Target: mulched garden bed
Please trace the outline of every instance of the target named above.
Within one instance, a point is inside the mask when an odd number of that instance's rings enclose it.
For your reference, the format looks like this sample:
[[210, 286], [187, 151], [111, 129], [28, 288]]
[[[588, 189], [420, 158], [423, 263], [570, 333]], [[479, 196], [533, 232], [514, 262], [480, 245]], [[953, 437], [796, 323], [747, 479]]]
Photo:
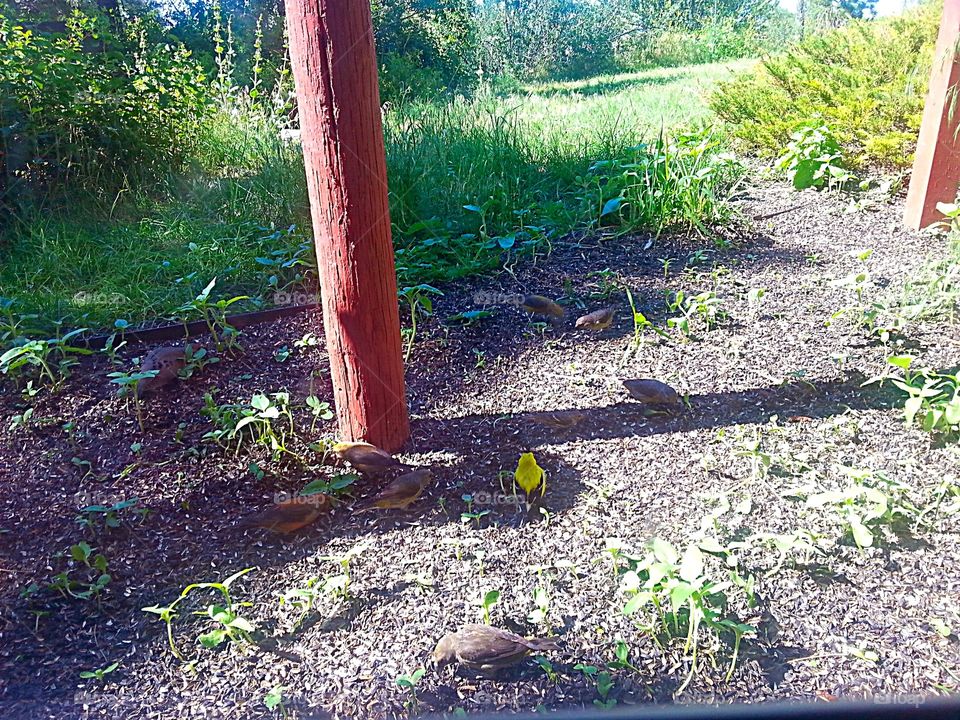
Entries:
[[[361, 480], [328, 517], [289, 538], [233, 528], [240, 517], [339, 469], [322, 466], [307, 446], [335, 429], [300, 408], [291, 447], [316, 469], [290, 458], [275, 463], [263, 446], [227, 451], [202, 438], [213, 426], [200, 412], [214, 387], [216, 403], [248, 401], [253, 393], [287, 390], [298, 404], [310, 393], [331, 400], [326, 355], [321, 346], [294, 347], [306, 333], [323, 336], [317, 313], [243, 331], [241, 352], [146, 401], [146, 433], [106, 376], [117, 368], [102, 353], [85, 358], [60, 390], [26, 400], [7, 383], [0, 400], [0, 704], [5, 717], [268, 717], [264, 696], [278, 684], [290, 717], [394, 717], [418, 714], [590, 706], [601, 697], [587, 669], [612, 663], [617, 640], [627, 643], [631, 668], [614, 669], [607, 700], [621, 704], [824, 700], [953, 692], [960, 681], [960, 515], [931, 510], [919, 523], [879, 525], [873, 546], [858, 550], [832, 512], [806, 507], [804, 496], [850, 484], [843, 466], [883, 473], [907, 486], [904, 497], [923, 510], [944, 478], [960, 476], [958, 448], [903, 424], [902, 397], [862, 382], [885, 372], [888, 355], [909, 351], [921, 366], [949, 369], [960, 359], [960, 333], [954, 325], [910, 326], [903, 345], [887, 347], [835, 312], [853, 303], [853, 291], [830, 281], [869, 269], [868, 300], [893, 297], [945, 245], [942, 238], [902, 230], [900, 201], [850, 213], [843, 199], [761, 183], [741, 203], [745, 217], [768, 216], [723, 249], [696, 237], [569, 237], [548, 256], [522, 262], [510, 273], [445, 287], [414, 346], [407, 377], [414, 435], [400, 457], [409, 464], [434, 466], [436, 482], [408, 512], [354, 513], [380, 482]], [[726, 680], [732, 644], [703, 633], [697, 674], [680, 693], [691, 663], [681, 641], [658, 643], [621, 611], [626, 600], [607, 547], [614, 538], [632, 555], [656, 536], [683, 549], [705, 533], [729, 543], [762, 533], [787, 536], [803, 529], [821, 538], [820, 553], [753, 545], [738, 552], [740, 570], [755, 575], [755, 605], [733, 587], [728, 614], [757, 628], [744, 639], [735, 672]], [[550, 658], [555, 678], [530, 660], [493, 680], [429, 668], [418, 684], [416, 706], [394, 680], [423, 666], [439, 636], [483, 615], [476, 599], [491, 589], [502, 592], [491, 623], [533, 636], [548, 630], [527, 620], [538, 585], [548, 591], [548, 623], [565, 651]], [[192, 595], [172, 627], [184, 663], [171, 653], [163, 623], [140, 608], [171, 603], [189, 583], [221, 580], [245, 568], [255, 568], [232, 586], [258, 642], [203, 650], [195, 640], [211, 624], [189, 613], [217, 600], [213, 593]], [[674, 329], [668, 341], [647, 329], [637, 345], [625, 286], [650, 322], [665, 327], [664, 290], [715, 291], [730, 319], [709, 331], [696, 319], [688, 342]], [[568, 318], [555, 326], [534, 324], [509, 304], [468, 327], [442, 320], [472, 308], [478, 292], [537, 292], [566, 302]], [[111, 579], [100, 600], [66, 599], [45, 585], [71, 565], [64, 553], [81, 540], [107, 557]], [[513, 503], [468, 504], [462, 496], [490, 497], [526, 450], [549, 472], [542, 512], [520, 513]], [[627, 377], [658, 377], [689, 396], [690, 408], [676, 415], [647, 415], [618, 382]], [[279, 597], [341, 570], [334, 557], [360, 546], [350, 569], [349, 599], [320, 595], [299, 626], [300, 611]], [[147, 516], [123, 509], [118, 528], [77, 524], [80, 508], [137, 497]], [[610, 304], [619, 311], [612, 327], [598, 334], [573, 330], [576, 315]], [[575, 409], [584, 419], [567, 430], [539, 424], [537, 413]], [[35, 408], [29, 428], [5, 429], [28, 404]], [[709, 555], [706, 573], [725, 581], [723, 562]], [[115, 663], [120, 666], [100, 680], [79, 675]], [[149, 348], [122, 348], [123, 368]]]

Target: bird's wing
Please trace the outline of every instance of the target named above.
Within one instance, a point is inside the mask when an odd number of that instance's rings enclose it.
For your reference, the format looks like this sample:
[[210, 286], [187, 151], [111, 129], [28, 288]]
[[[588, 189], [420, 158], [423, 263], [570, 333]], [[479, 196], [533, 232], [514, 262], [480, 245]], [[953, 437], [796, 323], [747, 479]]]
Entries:
[[383, 451], [378, 449], [372, 450], [364, 448], [359, 448], [352, 452], [346, 452], [346, 459], [354, 465], [361, 465], [373, 467], [391, 467], [399, 463], [394, 457]]
[[398, 500], [405, 500], [413, 497], [417, 495], [422, 491], [422, 486], [418, 478], [410, 476], [398, 478], [391, 483], [379, 493], [375, 496], [375, 501]]
[[459, 661], [466, 664], [481, 665], [492, 665], [509, 664], [528, 654], [530, 649], [524, 639], [510, 632], [485, 626], [467, 626], [458, 633], [459, 639], [457, 646], [457, 657]]
[[309, 523], [319, 512], [318, 507], [312, 503], [290, 503], [268, 509], [250, 516], [240, 524], [244, 527], [262, 527], [272, 529], [282, 524]]

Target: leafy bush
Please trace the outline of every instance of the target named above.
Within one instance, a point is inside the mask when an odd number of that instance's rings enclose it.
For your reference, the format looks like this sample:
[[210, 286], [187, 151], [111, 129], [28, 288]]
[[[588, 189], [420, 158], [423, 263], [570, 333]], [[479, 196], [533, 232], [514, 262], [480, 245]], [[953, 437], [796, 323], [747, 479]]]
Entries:
[[805, 123], [793, 133], [785, 151], [776, 164], [777, 169], [786, 172], [795, 189], [801, 190], [813, 187], [818, 189], [838, 187], [852, 179], [852, 175], [843, 167], [842, 150], [828, 127], [814, 123]]
[[113, 188], [127, 180], [164, 174], [182, 164], [194, 146], [205, 105], [205, 82], [187, 51], [163, 43], [157, 20], [149, 16], [121, 18], [115, 22], [105, 16], [73, 11], [62, 24], [50, 23], [63, 32], [42, 33], [27, 28], [0, 9], [0, 126], [4, 153], [0, 154], [0, 177], [6, 177], [12, 191], [70, 181], [102, 190]]
[[796, 127], [817, 117], [832, 130], [852, 167], [871, 165], [899, 167], [909, 165], [922, 112], [924, 96], [940, 16], [937, 5], [926, 4], [904, 16], [882, 21], [859, 21], [837, 30], [808, 38], [781, 55], [766, 60], [754, 70], [717, 87], [709, 103], [718, 116], [729, 123], [732, 135], [746, 146], [768, 157], [781, 152]]

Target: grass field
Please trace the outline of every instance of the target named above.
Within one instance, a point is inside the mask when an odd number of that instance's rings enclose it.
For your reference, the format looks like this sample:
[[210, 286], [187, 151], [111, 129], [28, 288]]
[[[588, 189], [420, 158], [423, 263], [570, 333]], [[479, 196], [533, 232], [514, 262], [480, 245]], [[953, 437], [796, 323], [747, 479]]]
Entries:
[[[527, 87], [514, 95], [399, 107], [387, 113], [386, 128], [391, 204], [401, 283], [440, 281], [498, 267], [505, 244], [537, 243], [591, 220], [601, 190], [583, 179], [594, 162], [621, 157], [640, 142], [657, 138], [662, 130], [704, 124], [712, 119], [702, 95], [712, 84], [751, 63], [738, 61]], [[16, 313], [36, 313], [45, 320], [63, 319], [70, 326], [105, 327], [120, 318], [134, 324], [178, 315], [177, 308], [195, 296], [213, 277], [219, 278], [215, 296], [251, 295], [245, 307], [269, 304], [274, 291], [298, 284], [311, 253], [307, 203], [300, 150], [278, 141], [274, 126], [238, 103], [239, 112], [221, 112], [210, 120], [194, 170], [173, 178], [162, 188], [132, 188], [116, 197], [82, 199], [33, 215], [5, 233], [0, 244], [0, 295], [13, 299]], [[690, 206], [689, 198], [664, 193], [663, 205], [632, 217], [633, 224], [667, 224], [678, 208]]]

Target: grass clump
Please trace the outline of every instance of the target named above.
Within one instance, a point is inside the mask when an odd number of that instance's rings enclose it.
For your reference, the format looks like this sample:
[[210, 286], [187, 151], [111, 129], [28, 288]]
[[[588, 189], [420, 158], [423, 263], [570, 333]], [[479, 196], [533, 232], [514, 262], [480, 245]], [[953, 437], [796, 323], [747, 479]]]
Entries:
[[748, 148], [769, 157], [780, 153], [797, 127], [815, 120], [829, 128], [843, 149], [845, 157], [853, 168], [864, 166], [906, 167], [910, 163], [922, 114], [924, 96], [940, 17], [939, 6], [930, 2], [903, 16], [881, 21], [857, 21], [834, 31], [808, 37], [782, 54], [764, 60], [756, 69], [728, 82], [720, 82], [709, 100], [710, 108], [729, 125], [730, 134]]

